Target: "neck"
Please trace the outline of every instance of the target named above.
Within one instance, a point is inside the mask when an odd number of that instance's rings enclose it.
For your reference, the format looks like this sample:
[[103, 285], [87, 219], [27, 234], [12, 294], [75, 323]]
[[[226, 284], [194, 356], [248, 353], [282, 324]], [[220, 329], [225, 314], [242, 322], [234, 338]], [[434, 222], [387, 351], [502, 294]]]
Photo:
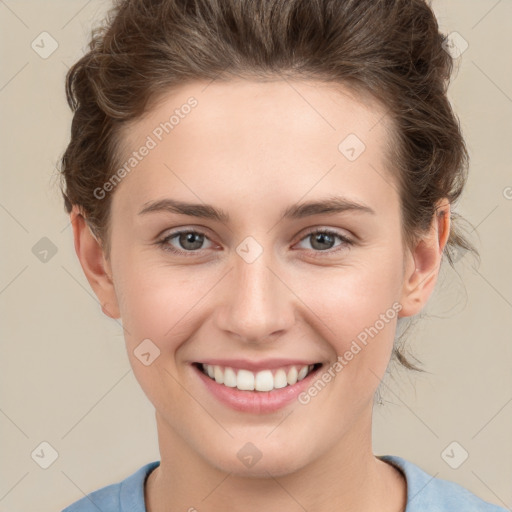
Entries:
[[225, 472], [209, 464], [195, 451], [157, 414], [157, 421], [161, 459], [160, 466], [153, 470], [145, 484], [146, 512], [166, 512], [173, 510], [212, 512], [223, 510], [250, 512], [272, 509], [290, 512], [303, 512], [310, 509], [319, 512], [368, 512], [378, 510], [382, 512], [404, 512], [406, 502], [406, 482], [401, 472], [392, 466], [376, 458], [371, 450], [371, 408], [368, 417], [361, 418], [359, 423], [331, 450], [297, 471], [277, 477], [270, 474], [265, 478], [241, 476]]

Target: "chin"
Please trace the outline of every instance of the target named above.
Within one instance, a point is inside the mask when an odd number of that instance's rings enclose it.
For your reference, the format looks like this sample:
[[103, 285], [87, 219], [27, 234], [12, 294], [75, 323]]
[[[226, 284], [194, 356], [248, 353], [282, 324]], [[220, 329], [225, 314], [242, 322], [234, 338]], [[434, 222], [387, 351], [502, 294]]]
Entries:
[[[209, 464], [224, 472], [241, 477], [260, 478], [281, 477], [295, 472], [308, 464], [311, 454], [304, 453], [304, 449], [299, 446], [288, 446], [284, 443], [273, 443], [263, 440], [259, 442], [235, 442], [230, 446], [226, 446], [224, 451], [216, 450], [215, 454], [202, 454]], [[236, 445], [235, 451], [232, 445]], [[299, 459], [298, 454], [302, 454]]]

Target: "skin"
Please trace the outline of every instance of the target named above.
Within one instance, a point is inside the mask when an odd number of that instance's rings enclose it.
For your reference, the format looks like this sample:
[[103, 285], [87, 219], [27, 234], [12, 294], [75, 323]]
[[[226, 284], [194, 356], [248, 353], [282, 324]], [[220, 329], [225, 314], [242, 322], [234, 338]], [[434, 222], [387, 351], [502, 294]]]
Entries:
[[[148, 512], [197, 509], [203, 511], [335, 511], [405, 511], [407, 485], [400, 471], [373, 456], [371, 434], [373, 398], [390, 360], [397, 319], [391, 320], [307, 406], [294, 401], [278, 412], [257, 415], [234, 411], [211, 397], [189, 363], [215, 357], [257, 359], [295, 356], [332, 365], [358, 335], [397, 302], [402, 306], [398, 318], [420, 313], [434, 288], [450, 227], [449, 202], [443, 199], [429, 229], [413, 248], [402, 246], [400, 204], [392, 172], [386, 168], [385, 154], [389, 128], [384, 108], [370, 98], [352, 94], [348, 89], [303, 81], [239, 81], [188, 84], [168, 95], [142, 119], [137, 120], [122, 134], [126, 155], [141, 146], [157, 125], [194, 95], [199, 104], [118, 185], [112, 195], [110, 260], [76, 208], [71, 212], [76, 253], [105, 314], [122, 319], [129, 358], [136, 378], [155, 409], [162, 464], [151, 473], [144, 487]], [[332, 196], [332, 191], [373, 208], [375, 215], [354, 211], [279, 221], [281, 211], [293, 203]], [[138, 215], [146, 202], [164, 198], [212, 205], [230, 214], [229, 223], [166, 212]], [[205, 231], [204, 244], [181, 244], [177, 236], [168, 245], [197, 254], [186, 257], [164, 251], [155, 242], [180, 227]], [[366, 150], [352, 163], [339, 152], [338, 144], [352, 132], [366, 144]], [[149, 366], [142, 365], [133, 350], [147, 337], [160, 348], [160, 356]], [[337, 237], [320, 247], [306, 231], [313, 227], [333, 230], [355, 241], [346, 247]], [[250, 235], [264, 248], [259, 258], [249, 264], [237, 254], [236, 247]], [[261, 451], [263, 457], [250, 469], [241, 463], [236, 453], [249, 441]]]

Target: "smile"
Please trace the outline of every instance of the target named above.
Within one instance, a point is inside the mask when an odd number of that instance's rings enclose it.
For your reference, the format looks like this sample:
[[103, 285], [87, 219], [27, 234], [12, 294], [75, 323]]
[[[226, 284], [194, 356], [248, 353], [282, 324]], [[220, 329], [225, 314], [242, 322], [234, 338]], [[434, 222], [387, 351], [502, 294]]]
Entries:
[[[230, 361], [233, 366], [195, 362], [191, 365], [209, 393], [224, 405], [241, 412], [257, 414], [274, 412], [296, 401], [299, 394], [310, 385], [311, 381], [323, 365], [322, 363], [308, 364], [286, 364], [275, 361], [268, 366], [276, 366], [271, 368], [264, 364], [252, 364], [245, 362], [236, 362], [239, 367], [234, 368], [235, 361]], [[246, 368], [253, 366], [251, 370]]]
[[264, 392], [291, 386], [302, 380], [315, 369], [316, 364], [301, 366], [292, 365], [275, 369], [265, 369], [261, 371], [255, 372], [245, 369], [236, 369], [229, 367], [199, 363], [199, 367], [203, 373], [218, 383], [227, 387], [236, 388], [243, 391], [257, 391]]

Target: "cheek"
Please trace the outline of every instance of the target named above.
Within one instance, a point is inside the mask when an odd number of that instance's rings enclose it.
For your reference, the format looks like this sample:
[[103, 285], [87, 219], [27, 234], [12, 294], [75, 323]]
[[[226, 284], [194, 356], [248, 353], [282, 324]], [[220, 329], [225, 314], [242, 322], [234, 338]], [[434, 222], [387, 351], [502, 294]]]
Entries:
[[190, 308], [188, 299], [183, 290], [187, 288], [173, 280], [161, 275], [159, 280], [152, 280], [146, 274], [139, 273], [129, 279], [121, 291], [122, 297], [121, 312], [124, 324], [132, 337], [140, 337], [153, 339], [159, 344], [165, 339], [172, 338], [181, 318], [185, 316]]
[[125, 336], [128, 346], [132, 350], [144, 339], [149, 338], [157, 344], [161, 351], [170, 354], [174, 353], [190, 334], [191, 322], [197, 322], [202, 300], [219, 278], [206, 269], [201, 272], [192, 266], [174, 267], [163, 265], [162, 262], [147, 261], [142, 258], [126, 258], [119, 266], [119, 273], [122, 277], [116, 287], [123, 324], [126, 329]]
[[351, 375], [349, 387], [358, 386], [359, 379], [375, 381], [378, 385], [377, 378], [367, 370], [371, 369], [378, 375], [384, 372], [392, 350], [398, 316], [401, 306], [399, 300], [401, 260], [397, 255], [386, 254], [382, 252], [364, 261], [342, 268], [332, 268], [324, 272], [309, 273], [306, 279], [302, 278], [299, 296], [308, 298], [304, 302], [314, 314], [310, 314], [308, 320], [344, 361], [343, 373]]
[[179, 414], [180, 404], [186, 399], [180, 386], [176, 383], [176, 379], [181, 380], [180, 367], [175, 364], [175, 356], [181, 344], [188, 339], [187, 330], [191, 328], [187, 323], [193, 306], [197, 301], [197, 287], [191, 285], [189, 280], [180, 279], [177, 272], [173, 269], [143, 264], [127, 266], [118, 290], [127, 353], [135, 376], [145, 394], [157, 410], [165, 410], [172, 414]]
[[378, 257], [367, 263], [362, 262], [345, 268], [332, 268], [319, 273], [309, 273], [305, 280], [302, 275], [300, 296], [306, 298], [305, 302], [314, 312], [318, 314], [327, 325], [337, 327], [332, 330], [342, 330], [347, 335], [355, 335], [365, 327], [372, 324], [394, 304], [400, 298], [400, 261], [392, 265], [383, 264]]

